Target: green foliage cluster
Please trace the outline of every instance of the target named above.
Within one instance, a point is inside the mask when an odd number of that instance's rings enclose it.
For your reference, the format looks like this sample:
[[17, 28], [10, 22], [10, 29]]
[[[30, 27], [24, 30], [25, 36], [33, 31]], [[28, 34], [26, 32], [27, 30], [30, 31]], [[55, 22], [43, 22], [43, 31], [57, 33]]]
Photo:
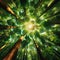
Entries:
[[[22, 46], [18, 49], [15, 59], [18, 60], [60, 60], [60, 1], [58, 0], [5, 0], [3, 1], [7, 3], [5, 4], [8, 4], [18, 17], [19, 18], [17, 18], [8, 12], [6, 11], [2, 8], [0, 8], [0, 60], [2, 60], [4, 57], [5, 56], [8, 54], [11, 49], [21, 36], [25, 36], [25, 37], [22, 42], [21, 45]], [[39, 25], [35, 32], [29, 33], [25, 30], [24, 25], [24, 23], [30, 21], [30, 20], [34, 20], [34, 23], [37, 25]], [[37, 47], [38, 45], [38, 49]]]

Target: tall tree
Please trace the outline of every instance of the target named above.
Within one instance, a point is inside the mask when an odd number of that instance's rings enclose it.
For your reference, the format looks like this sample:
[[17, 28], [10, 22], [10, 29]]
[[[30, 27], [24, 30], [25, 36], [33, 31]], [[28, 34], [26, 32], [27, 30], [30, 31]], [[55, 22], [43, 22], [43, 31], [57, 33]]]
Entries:
[[11, 14], [17, 18], [16, 14], [15, 13], [6, 2], [2, 1], [0, 1], [0, 7], [2, 8], [6, 11]]
[[45, 59], [42, 54], [41, 50], [37, 43], [33, 40], [34, 44], [36, 48], [39, 59], [44, 60], [45, 60]]
[[57, 3], [60, 1], [60, 0], [53, 0], [51, 4], [48, 6], [47, 7], [45, 11], [41, 13], [43, 14], [39, 15], [41, 16], [49, 10]]
[[7, 57], [6, 55], [3, 60], [13, 60], [13, 59], [19, 48], [21, 44], [22, 39], [24, 38], [22, 36], [16, 43], [14, 46], [13, 48], [12, 46], [12, 48], [8, 54], [7, 53]]

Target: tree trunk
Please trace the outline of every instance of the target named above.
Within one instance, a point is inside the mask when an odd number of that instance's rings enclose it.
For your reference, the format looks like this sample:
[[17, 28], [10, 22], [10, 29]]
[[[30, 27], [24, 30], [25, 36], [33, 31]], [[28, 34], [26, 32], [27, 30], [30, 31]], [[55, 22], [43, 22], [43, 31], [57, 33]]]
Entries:
[[40, 17], [49, 10], [57, 3], [60, 1], [58, 0], [53, 0], [53, 2], [48, 6], [47, 7], [45, 11], [40, 15]]
[[33, 39], [37, 52], [38, 56], [38, 58], [42, 60], [46, 60], [43, 56], [41, 51], [39, 47]]
[[14, 12], [10, 7], [10, 6], [5, 3], [6, 2], [0, 1], [0, 7], [4, 9], [4, 10], [8, 12], [17, 18], [16, 14]]
[[16, 43], [14, 46], [7, 55], [8, 56], [5, 56], [3, 60], [13, 60], [13, 59], [19, 48], [22, 40], [21, 37]]
[[10, 26], [4, 25], [0, 25], [0, 30], [4, 30], [13, 28], [17, 28], [14, 26]]

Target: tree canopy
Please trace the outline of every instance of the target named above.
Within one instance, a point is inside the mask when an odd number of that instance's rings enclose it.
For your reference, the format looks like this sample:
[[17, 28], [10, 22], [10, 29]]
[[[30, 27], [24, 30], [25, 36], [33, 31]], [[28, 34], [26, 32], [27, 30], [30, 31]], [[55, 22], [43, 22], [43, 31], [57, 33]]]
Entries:
[[60, 0], [1, 0], [0, 3], [0, 60], [60, 60]]

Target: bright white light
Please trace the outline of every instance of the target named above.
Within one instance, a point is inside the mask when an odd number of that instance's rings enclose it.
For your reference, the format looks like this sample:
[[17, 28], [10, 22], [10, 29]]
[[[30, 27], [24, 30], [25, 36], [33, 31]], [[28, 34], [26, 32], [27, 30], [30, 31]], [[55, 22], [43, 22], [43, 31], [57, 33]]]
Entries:
[[31, 22], [26, 22], [24, 25], [26, 30], [30, 32], [33, 32], [31, 31], [35, 30], [35, 24]]
[[33, 30], [34, 26], [31, 22], [30, 24], [28, 23], [26, 27], [28, 30]]

